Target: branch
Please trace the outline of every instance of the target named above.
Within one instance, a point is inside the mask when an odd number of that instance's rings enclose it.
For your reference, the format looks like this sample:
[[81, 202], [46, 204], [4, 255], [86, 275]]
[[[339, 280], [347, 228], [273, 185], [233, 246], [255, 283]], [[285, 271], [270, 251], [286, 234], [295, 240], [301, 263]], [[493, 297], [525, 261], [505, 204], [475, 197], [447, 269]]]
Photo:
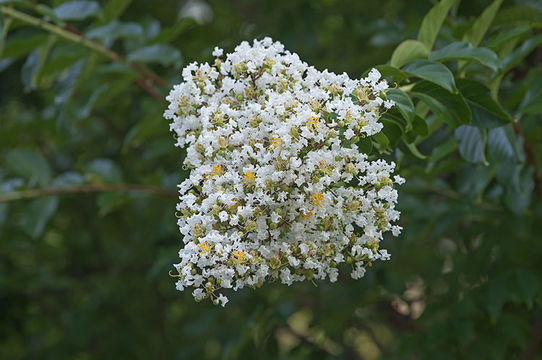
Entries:
[[532, 148], [532, 146], [517, 122], [515, 120], [513, 123], [514, 130], [518, 136], [522, 137], [524, 141], [524, 150], [526, 154], [527, 159], [527, 163], [531, 165], [534, 168], [533, 177], [535, 187], [535, 191], [539, 200], [542, 200], [542, 191], [540, 179], [537, 167], [536, 162]]
[[147, 194], [172, 198], [178, 198], [178, 193], [177, 192], [155, 187], [150, 187], [134, 184], [101, 184], [99, 185], [86, 185], [73, 187], [57, 188], [50, 188], [34, 189], [2, 194], [0, 194], [0, 203], [18, 200], [49, 196], [73, 194], [86, 193], [109, 192], [138, 192]]
[[45, 21], [39, 18], [32, 16], [9, 7], [1, 6], [0, 11], [10, 18], [16, 19], [33, 26], [37, 27], [70, 41], [81, 44], [89, 49], [114, 61], [119, 62], [130, 67], [139, 73], [141, 77], [135, 81], [140, 87], [154, 98], [161, 101], [163, 97], [153, 89], [151, 85], [155, 84], [165, 89], [168, 89], [168, 83], [144, 67], [128, 61], [120, 54], [112, 50], [105, 47], [99, 43], [90, 40], [82, 36], [81, 32], [70, 26], [63, 28]]

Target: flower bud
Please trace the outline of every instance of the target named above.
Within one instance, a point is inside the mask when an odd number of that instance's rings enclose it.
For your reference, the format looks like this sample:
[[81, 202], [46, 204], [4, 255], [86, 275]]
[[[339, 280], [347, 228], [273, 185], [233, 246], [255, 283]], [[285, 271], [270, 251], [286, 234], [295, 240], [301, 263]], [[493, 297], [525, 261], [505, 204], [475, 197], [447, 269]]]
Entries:
[[245, 230], [249, 233], [253, 232], [255, 230], [257, 225], [255, 221], [250, 219], [246, 221], [245, 226]]
[[223, 136], [219, 136], [218, 139], [218, 143], [221, 148], [226, 148], [228, 146], [228, 142], [226, 138]]

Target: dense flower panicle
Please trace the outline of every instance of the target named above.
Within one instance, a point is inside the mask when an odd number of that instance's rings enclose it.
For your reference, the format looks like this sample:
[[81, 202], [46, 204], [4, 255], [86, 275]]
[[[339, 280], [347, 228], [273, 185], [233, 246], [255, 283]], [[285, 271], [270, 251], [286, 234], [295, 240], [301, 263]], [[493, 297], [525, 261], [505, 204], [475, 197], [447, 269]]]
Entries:
[[184, 163], [190, 170], [190, 176], [180, 184], [179, 225], [185, 245], [179, 252], [180, 262], [175, 265], [178, 273], [177, 289], [193, 288], [193, 296], [198, 300], [209, 298], [216, 304], [224, 305], [229, 300], [218, 290], [260, 286], [267, 280], [277, 279], [289, 285], [297, 281], [329, 278], [332, 282], [337, 280], [340, 263], [349, 263], [355, 279], [362, 277], [367, 267], [377, 260], [388, 260], [390, 255], [378, 246], [385, 231], [398, 235], [402, 228], [392, 224], [400, 218], [396, 209], [397, 193], [392, 184], [405, 181], [400, 177], [392, 175], [395, 165], [382, 160], [369, 161], [367, 155], [359, 151], [356, 144], [361, 138], [377, 134], [383, 128], [378, 117], [394, 103], [385, 99], [386, 81], [381, 81], [379, 72], [373, 69], [365, 79], [352, 80], [345, 74], [337, 75], [326, 70], [319, 71], [300, 60], [297, 54], [286, 51], [282, 44], [266, 38], [251, 44], [244, 42], [224, 57], [221, 49], [215, 48], [213, 55], [217, 57], [214, 65], [190, 63], [182, 72], [183, 82], [175, 86], [167, 98], [170, 103], [165, 115], [177, 137], [177, 146], [187, 147]]

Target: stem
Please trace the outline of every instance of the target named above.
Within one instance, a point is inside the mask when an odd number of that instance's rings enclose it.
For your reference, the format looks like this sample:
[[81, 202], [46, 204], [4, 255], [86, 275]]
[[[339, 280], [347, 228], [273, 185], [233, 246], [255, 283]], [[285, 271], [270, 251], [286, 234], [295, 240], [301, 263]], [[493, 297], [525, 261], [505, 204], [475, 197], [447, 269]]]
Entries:
[[3, 26], [2, 31], [0, 34], [0, 59], [2, 56], [3, 50], [5, 46], [5, 43], [8, 31], [11, 24], [12, 20], [11, 18], [6, 18], [5, 22]]
[[148, 83], [153, 83], [165, 89], [169, 88], [167, 82], [162, 79], [147, 69], [137, 64], [128, 61], [120, 54], [105, 47], [99, 43], [90, 40], [81, 35], [81, 33], [75, 29], [68, 30], [35, 17], [29, 15], [14, 9], [2, 6], [0, 11], [10, 18], [16, 19], [28, 24], [42, 29], [58, 36], [66, 40], [81, 44], [89, 49], [110, 59], [128, 66], [137, 71], [142, 76], [136, 82], [142, 89], [158, 100], [162, 100], [162, 96], [155, 91]]
[[99, 185], [86, 185], [73, 187], [57, 188], [47, 188], [26, 190], [4, 194], [0, 194], [0, 203], [18, 200], [49, 196], [73, 194], [86, 193], [109, 192], [117, 191], [120, 192], [138, 192], [153, 195], [173, 198], [177, 198], [178, 194], [177, 192], [154, 187], [150, 187], [134, 184], [101, 184]]

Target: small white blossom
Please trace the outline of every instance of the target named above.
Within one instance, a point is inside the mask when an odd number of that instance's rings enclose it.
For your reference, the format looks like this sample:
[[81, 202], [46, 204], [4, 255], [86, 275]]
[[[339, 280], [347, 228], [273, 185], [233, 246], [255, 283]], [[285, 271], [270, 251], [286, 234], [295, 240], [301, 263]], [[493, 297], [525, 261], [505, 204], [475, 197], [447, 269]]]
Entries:
[[218, 57], [222, 56], [223, 54], [223, 49], [219, 48], [220, 47], [215, 47], [212, 53], [213, 56]]
[[336, 281], [343, 263], [354, 265], [351, 277], [360, 279], [373, 261], [390, 259], [390, 255], [379, 246], [385, 231], [398, 236], [402, 227], [395, 225], [400, 213], [395, 208], [397, 192], [392, 185], [404, 183], [404, 179], [393, 174], [395, 164], [373, 159], [358, 150], [357, 142], [382, 130], [381, 114], [395, 104], [382, 93], [389, 87], [374, 68], [365, 79], [356, 80], [324, 70], [320, 71], [300, 60], [297, 54], [285, 50], [282, 44], [266, 38], [251, 44], [242, 42], [233, 53], [223, 56], [223, 50], [217, 47], [212, 53], [216, 58], [214, 65], [192, 63], [182, 70], [182, 83], [174, 86], [167, 98], [170, 104], [163, 116], [171, 121], [170, 128], [177, 136], [177, 146], [186, 147], [185, 165], [191, 173], [179, 186], [178, 223], [185, 245], [179, 253], [177, 289], [195, 288], [192, 293], [196, 300], [207, 298], [223, 306], [229, 301], [220, 291], [227, 289], [237, 290], [247, 286], [260, 286], [268, 280], [278, 279], [285, 284], [314, 279]]

